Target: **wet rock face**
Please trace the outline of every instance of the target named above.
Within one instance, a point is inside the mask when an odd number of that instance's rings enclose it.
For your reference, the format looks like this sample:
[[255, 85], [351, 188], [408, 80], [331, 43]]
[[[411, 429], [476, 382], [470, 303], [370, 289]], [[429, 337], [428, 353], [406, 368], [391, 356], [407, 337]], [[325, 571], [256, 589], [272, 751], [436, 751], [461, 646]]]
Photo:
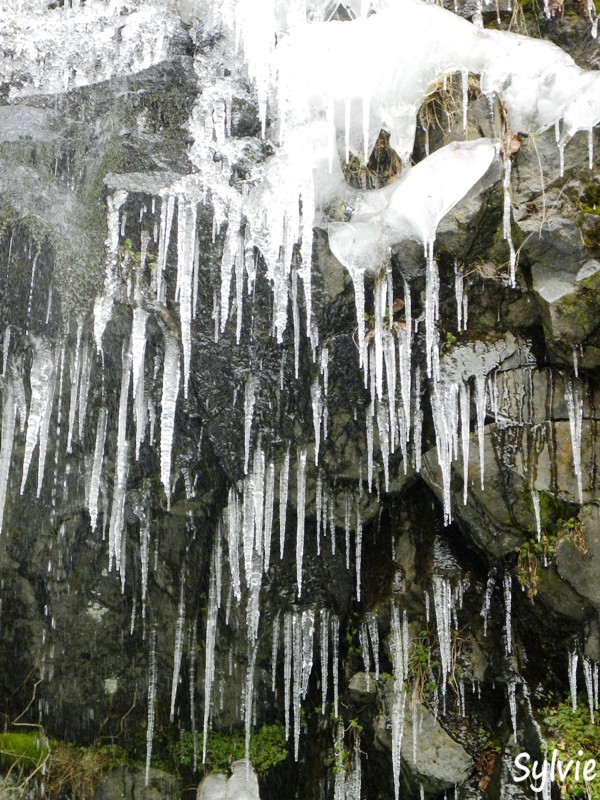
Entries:
[[[24, 18], [16, 32], [0, 31], [17, 55], [0, 66], [0, 323], [3, 353], [0, 464], [0, 709], [7, 725], [19, 717], [68, 742], [119, 742], [133, 761], [145, 761], [150, 704], [156, 753], [165, 759], [181, 736], [208, 728], [237, 731], [243, 724], [288, 723], [288, 760], [260, 777], [260, 796], [357, 800], [357, 751], [371, 800], [393, 798], [395, 768], [405, 795], [435, 797], [459, 783], [460, 798], [520, 796], [510, 779], [513, 727], [529, 743], [547, 691], [564, 701], [568, 653], [579, 651], [582, 665], [600, 661], [600, 533], [598, 527], [598, 281], [597, 180], [588, 167], [588, 143], [580, 132], [567, 147], [562, 178], [553, 130], [524, 139], [512, 162], [512, 236], [519, 253], [515, 287], [508, 287], [500, 166], [496, 165], [440, 223], [436, 244], [441, 388], [432, 405], [434, 378], [427, 375], [430, 275], [420, 242], [393, 242], [388, 270], [365, 278], [365, 307], [356, 318], [356, 292], [363, 284], [335, 259], [327, 229], [360, 215], [360, 185], [392, 186], [400, 178], [383, 137], [378, 139], [372, 168], [350, 158], [342, 189], [323, 188], [308, 274], [297, 246], [277, 250], [277, 271], [269, 261], [277, 231], [268, 223], [244, 237], [275, 189], [290, 180], [289, 164], [263, 180], [280, 153], [275, 110], [270, 107], [263, 139], [257, 94], [229, 32], [211, 24], [202, 3], [119, 4], [119, 14], [91, 0]], [[107, 778], [96, 799], [175, 793], [172, 779], [122, 770]], [[464, 138], [457, 91], [427, 117], [431, 150]], [[199, 798], [259, 798], [258, 783], [240, 789], [235, 775], [205, 778]], [[470, 138], [495, 134], [487, 103], [473, 87], [467, 97]], [[596, 67], [584, 29], [574, 29], [556, 35], [582, 65]], [[32, 34], [51, 17], [56, 43], [74, 23], [82, 50], [60, 51]], [[337, 21], [361, 13], [356, 2], [328, 11]], [[289, 230], [301, 209], [291, 202], [281, 230]], [[418, 133], [414, 160], [425, 158], [424, 134]], [[403, 737], [398, 744], [399, 697], [403, 697]], [[100, 31], [108, 35], [107, 51], [95, 49]], [[91, 32], [89, 50], [80, 42], [84, 23]]]

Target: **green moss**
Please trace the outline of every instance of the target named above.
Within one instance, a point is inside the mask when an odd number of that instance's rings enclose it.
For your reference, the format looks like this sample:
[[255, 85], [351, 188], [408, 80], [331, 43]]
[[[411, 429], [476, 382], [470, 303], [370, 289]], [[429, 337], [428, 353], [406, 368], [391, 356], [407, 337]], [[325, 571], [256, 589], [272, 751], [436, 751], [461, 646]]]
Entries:
[[47, 740], [37, 730], [33, 732], [10, 732], [0, 733], [0, 766], [6, 770], [15, 766], [28, 772], [36, 768], [48, 757], [49, 749]]
[[561, 500], [552, 493], [545, 491], [539, 491], [540, 511], [540, 518], [542, 529], [549, 529], [555, 533], [560, 526], [560, 521], [574, 517], [577, 513], [579, 507], [575, 504], [566, 502]]

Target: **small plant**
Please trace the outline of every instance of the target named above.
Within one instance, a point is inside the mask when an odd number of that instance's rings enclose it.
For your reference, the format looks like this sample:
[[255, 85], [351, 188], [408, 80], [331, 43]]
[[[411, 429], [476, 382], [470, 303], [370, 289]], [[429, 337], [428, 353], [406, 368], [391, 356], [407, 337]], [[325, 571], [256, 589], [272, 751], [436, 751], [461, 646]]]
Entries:
[[116, 746], [88, 747], [80, 747], [47, 739], [41, 731], [22, 733], [7, 732], [0, 734], [0, 765], [6, 774], [13, 777], [18, 789], [24, 789], [43, 774], [44, 797], [53, 800], [67, 796], [73, 800], [81, 800], [92, 795], [103, 776], [112, 769], [127, 763], [124, 751]]
[[433, 696], [437, 690], [437, 683], [434, 670], [439, 670], [440, 662], [432, 656], [433, 643], [431, 635], [427, 629], [423, 629], [412, 643], [412, 648], [409, 657], [408, 665], [409, 681], [416, 692], [421, 702], [428, 696]]
[[[345, 726], [343, 720], [339, 720], [337, 736], [334, 743], [334, 773], [337, 775], [345, 775], [350, 771], [352, 762], [352, 752], [356, 746], [360, 747], [360, 738], [363, 728], [356, 718], [353, 718]], [[346, 747], [346, 739], [351, 746]]]
[[538, 592], [541, 566], [546, 567], [555, 554], [560, 541], [569, 541], [582, 556], [588, 553], [585, 541], [585, 526], [577, 514], [568, 515], [574, 507], [568, 504], [563, 503], [547, 492], [540, 492], [540, 517], [542, 528], [539, 537], [533, 533], [516, 548], [517, 556], [517, 579], [526, 592], [529, 598], [533, 601]]
[[[591, 759], [597, 760], [600, 752], [600, 723], [592, 723], [589, 711], [583, 704], [573, 711], [570, 698], [566, 701], [550, 705], [546, 708], [544, 722], [549, 731], [548, 743], [549, 747], [548, 760], [552, 757], [553, 750], [558, 750], [558, 757], [563, 761], [576, 759], [583, 763]], [[600, 800], [600, 785], [597, 780], [587, 783], [575, 779], [575, 773], [571, 769], [560, 789], [563, 797], [584, 797], [588, 800]]]
[[529, 599], [533, 601], [538, 592], [540, 572], [540, 557], [543, 558], [544, 566], [546, 566], [554, 551], [556, 536], [543, 532], [539, 541], [535, 538], [531, 538], [522, 543], [516, 549], [518, 555], [517, 562], [517, 578], [520, 584], [525, 590]]
[[[203, 734], [196, 734], [195, 750], [198, 758], [197, 768], [200, 775], [215, 772], [229, 773], [233, 761], [245, 759], [245, 733], [241, 730], [230, 733], [214, 731], [208, 734], [205, 763], [201, 763], [203, 746]], [[263, 726], [252, 733], [250, 744], [250, 761], [257, 774], [263, 774], [287, 758], [288, 753], [284, 726], [277, 724]], [[165, 765], [172, 771], [181, 772], [182, 768], [192, 769], [194, 756], [194, 735], [189, 732], [184, 732], [180, 741], [171, 746], [169, 763]]]
[[116, 746], [88, 747], [78, 747], [74, 745], [61, 743], [52, 743], [47, 768], [47, 773], [44, 779], [45, 791], [45, 796], [51, 798], [59, 798], [67, 795], [73, 800], [83, 800], [93, 795], [97, 786], [106, 773], [118, 766], [124, 766], [127, 762], [126, 755], [122, 749]]

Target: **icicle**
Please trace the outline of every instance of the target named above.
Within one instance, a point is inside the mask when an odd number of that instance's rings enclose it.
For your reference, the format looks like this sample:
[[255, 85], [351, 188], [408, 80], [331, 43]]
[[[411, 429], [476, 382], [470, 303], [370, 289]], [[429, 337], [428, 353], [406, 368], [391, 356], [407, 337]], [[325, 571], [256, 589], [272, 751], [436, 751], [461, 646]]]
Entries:
[[146, 424], [146, 409], [144, 389], [144, 366], [146, 342], [146, 326], [148, 314], [140, 305], [136, 305], [133, 315], [131, 341], [132, 345], [133, 393], [135, 426], [136, 430], [135, 443], [135, 458], [138, 459], [141, 442], [143, 441]]
[[97, 350], [101, 351], [104, 332], [112, 314], [112, 309], [117, 291], [117, 269], [119, 245], [119, 210], [127, 199], [127, 191], [120, 190], [107, 198], [107, 205], [108, 209], [107, 220], [108, 235], [105, 243], [106, 249], [106, 268], [103, 294], [95, 300], [94, 309], [94, 334]]
[[231, 487], [229, 491], [227, 511], [228, 550], [233, 592], [239, 603], [241, 599], [240, 576], [240, 556], [239, 552], [240, 542], [240, 532], [241, 522], [240, 517], [239, 498], [235, 488]]
[[323, 488], [321, 471], [318, 469], [317, 476], [315, 494], [316, 518], [317, 551], [317, 555], [320, 555], [320, 541], [324, 499], [325, 501], [325, 515], [327, 512], [326, 498], [323, 497]]
[[359, 628], [359, 639], [365, 671], [367, 678], [366, 685], [367, 683], [367, 692], [370, 691], [370, 682], [371, 664], [368, 631], [366, 620], [363, 620]]
[[516, 745], [517, 742], [517, 714], [516, 691], [517, 682], [513, 677], [507, 684], [507, 689], [509, 704], [513, 733], [513, 740]]
[[[4, 512], [6, 502], [9, 474], [13, 448], [17, 409], [15, 385], [18, 379], [17, 368], [11, 363], [8, 376], [4, 380], [2, 404], [2, 423], [0, 457], [0, 534], [2, 533]], [[5, 375], [7, 370], [6, 365], [4, 369]]]
[[193, 756], [192, 767], [194, 772], [197, 772], [198, 760], [198, 751], [197, 753], [198, 742], [196, 721], [195, 702], [196, 661], [197, 659], [197, 635], [195, 622], [190, 625], [191, 633], [189, 647], [189, 692], [190, 714], [191, 729], [193, 745]]
[[532, 502], [533, 506], [536, 525], [537, 540], [540, 541], [541, 539], [541, 519], [540, 502], [540, 498], [538, 493], [534, 488], [531, 491]]
[[568, 413], [573, 457], [573, 468], [577, 483], [578, 502], [583, 505], [582, 469], [581, 464], [581, 445], [582, 431], [583, 403], [579, 389], [576, 385], [575, 387], [570, 379], [565, 386], [565, 399], [567, 406]]
[[291, 693], [292, 689], [291, 685], [292, 675], [293, 649], [293, 620], [291, 612], [286, 612], [284, 619], [284, 701], [285, 729], [286, 741], [289, 740], [290, 724], [290, 715]]
[[421, 406], [421, 372], [420, 367], [418, 364], [415, 370], [415, 379], [413, 427], [413, 443], [415, 471], [419, 473], [421, 469], [422, 457], [421, 449], [422, 445], [423, 412]]
[[375, 281], [374, 292], [374, 336], [376, 397], [380, 400], [383, 398], [383, 319], [385, 311], [387, 286], [385, 280], [379, 279]]
[[372, 489], [374, 463], [374, 437], [373, 422], [374, 406], [375, 400], [371, 400], [367, 406], [366, 415], [366, 427], [367, 449], [367, 480], [369, 493]]
[[359, 366], [363, 369], [366, 365], [366, 355], [365, 306], [364, 269], [345, 264], [349, 272], [353, 284], [355, 299], [355, 304], [357, 324], [357, 338], [359, 354]]
[[380, 671], [379, 650], [379, 634], [376, 613], [370, 612], [366, 615], [366, 619], [373, 655], [376, 680], [379, 680]]
[[148, 714], [146, 734], [146, 755], [145, 786], [149, 785], [150, 768], [151, 764], [156, 700], [157, 678], [158, 677], [157, 662], [157, 631], [156, 624], [154, 624], [152, 630], [150, 641], [149, 675], [148, 682]]
[[455, 291], [457, 314], [457, 329], [459, 333], [463, 330], [463, 308], [464, 286], [464, 275], [463, 268], [455, 264]]
[[390, 447], [390, 420], [388, 410], [382, 401], [377, 403], [377, 422], [381, 455], [384, 473], [384, 483], [385, 491], [389, 492], [389, 469]]
[[291, 281], [293, 333], [294, 339], [294, 375], [297, 380], [299, 376], [300, 339], [300, 324], [298, 300], [298, 273], [296, 269], [292, 269]]
[[156, 298], [160, 301], [164, 301], [164, 295], [163, 276], [166, 266], [175, 202], [175, 197], [172, 195], [162, 196], [161, 208], [160, 229], [159, 246], [155, 273], [156, 287]]
[[7, 372], [8, 356], [9, 358], [11, 335], [11, 326], [7, 325], [4, 332], [3, 343], [3, 358], [2, 375], [3, 379], [6, 376]]
[[141, 572], [141, 598], [144, 610], [147, 596], [148, 583], [149, 559], [150, 533], [146, 518], [136, 510], [140, 523], [140, 550]]
[[106, 408], [101, 408], [98, 415], [94, 453], [90, 483], [88, 504], [92, 531], [96, 529], [98, 513], [98, 504], [100, 480], [104, 455], [104, 451], [107, 426], [107, 412]]
[[572, 708], [573, 712], [575, 713], [577, 709], [577, 703], [578, 699], [577, 694], [577, 669], [579, 656], [576, 650], [568, 654], [568, 674]]
[[346, 569], [349, 570], [350, 566], [350, 535], [351, 513], [351, 495], [348, 489], [346, 490], [344, 498], [344, 516], [345, 538]]
[[321, 609], [320, 614], [320, 644], [321, 666], [321, 687], [322, 697], [321, 714], [325, 715], [328, 687], [329, 659], [329, 613], [328, 609]]
[[290, 447], [288, 443], [283, 459], [280, 473], [279, 504], [280, 548], [280, 559], [283, 559], [285, 542], [286, 522], [287, 508], [289, 481], [290, 455]]
[[311, 386], [311, 391], [312, 407], [315, 442], [315, 466], [318, 465], [323, 409], [323, 403], [322, 392], [318, 376], [314, 380]]
[[475, 396], [476, 406], [477, 428], [479, 451], [479, 462], [481, 489], [484, 490], [484, 477], [485, 467], [484, 463], [485, 447], [484, 429], [485, 425], [486, 407], [486, 375], [475, 375]]
[[511, 228], [511, 199], [510, 192], [511, 170], [512, 164], [510, 154], [506, 154], [503, 159], [504, 170], [503, 181], [503, 191], [504, 195], [503, 210], [503, 235], [509, 247], [510, 271], [510, 286], [515, 288], [516, 284], [515, 274], [516, 262], [516, 255], [512, 239]]
[[338, 718], [339, 714], [339, 620], [337, 616], [332, 615], [331, 622], [332, 659], [333, 690], [334, 694], [334, 718]]
[[434, 257], [434, 241], [426, 242], [425, 252], [427, 263], [426, 286], [425, 312], [427, 376], [437, 381], [438, 377], [438, 362], [439, 358], [438, 349], [438, 340], [439, 336], [436, 325], [439, 312], [439, 278], [437, 266]]
[[109, 570], [115, 560], [118, 572], [121, 566], [121, 540], [124, 524], [124, 510], [128, 469], [129, 446], [126, 436], [128, 400], [131, 372], [131, 350], [128, 342], [122, 349], [122, 366], [117, 437], [117, 448], [113, 497], [109, 530]]
[[250, 447], [250, 440], [253, 418], [255, 403], [255, 392], [257, 388], [257, 379], [251, 374], [247, 379], [245, 387], [244, 400], [244, 474], [248, 474]]
[[560, 177], [564, 177], [564, 157], [565, 143], [561, 141], [558, 143], [559, 155], [559, 161]]
[[274, 507], [275, 464], [271, 462], [267, 466], [265, 485], [265, 501], [264, 524], [264, 543], [263, 547], [264, 557], [264, 572], [269, 571], [271, 552], [271, 544], [273, 523]]
[[298, 597], [300, 597], [302, 592], [302, 571], [304, 547], [305, 514], [306, 472], [306, 460], [307, 456], [306, 449], [300, 448], [297, 453], [297, 525], [296, 548], [296, 565], [297, 579]]
[[253, 491], [254, 521], [255, 529], [254, 544], [256, 552], [262, 556], [264, 543], [264, 509], [265, 487], [265, 456], [261, 444], [260, 434], [254, 451], [252, 475]]
[[412, 753], [413, 765], [416, 765], [417, 757], [418, 722], [417, 716], [418, 708], [418, 699], [416, 685], [413, 688], [411, 699], [411, 713], [412, 735]]
[[208, 734], [212, 692], [215, 674], [215, 650], [218, 612], [216, 592], [216, 576], [214, 568], [214, 559], [211, 559], [211, 573], [209, 581], [209, 591], [207, 615], [206, 630], [205, 667], [204, 706], [203, 735], [203, 752], [202, 763], [206, 763], [207, 740]]
[[493, 572], [488, 575], [484, 597], [484, 602], [480, 614], [483, 618], [484, 630], [484, 637], [487, 637], [487, 631], [491, 601], [495, 580], [495, 575]]
[[459, 386], [460, 417], [461, 419], [461, 435], [463, 468], [463, 505], [467, 505], [469, 478], [469, 458], [470, 436], [470, 394], [469, 385], [466, 380], [462, 380]]
[[[55, 368], [50, 347], [44, 340], [34, 340], [35, 351], [30, 373], [31, 398], [27, 426], [23, 466], [23, 471], [20, 494], [23, 494], [34, 449], [39, 439], [40, 451], [38, 473], [43, 470], [43, 455], [46, 451], [48, 431], [44, 421], [49, 422], [54, 392], [55, 374]], [[41, 486], [38, 478], [38, 498]]]
[[181, 325], [181, 337], [183, 353], [184, 373], [184, 398], [187, 399], [190, 374], [191, 354], [191, 329], [193, 296], [193, 278], [195, 255], [196, 231], [196, 222], [197, 214], [195, 202], [186, 201], [181, 195], [178, 199], [178, 222], [177, 245], [178, 252], [177, 273], [177, 295], [179, 302], [179, 310]]
[[404, 729], [404, 717], [406, 694], [405, 682], [407, 677], [405, 666], [407, 656], [404, 651], [402, 631], [397, 607], [392, 603], [390, 652], [392, 657], [393, 671], [393, 685], [390, 711], [392, 734], [392, 758], [394, 789], [395, 800], [399, 799], [402, 740]]
[[452, 665], [452, 643], [451, 628], [452, 606], [452, 590], [449, 580], [439, 575], [433, 575], [433, 588], [434, 604], [436, 615], [436, 622], [440, 651], [442, 685], [441, 690], [442, 698], [445, 703], [446, 685], [447, 678], [451, 671]]
[[175, 706], [178, 682], [181, 665], [183, 645], [183, 635], [185, 623], [185, 597], [184, 593], [185, 581], [185, 573], [182, 569], [181, 580], [180, 597], [178, 613], [175, 632], [174, 661], [171, 694], [170, 717], [170, 722], [174, 721]]
[[356, 593], [357, 601], [360, 602], [361, 598], [361, 581], [362, 549], [362, 518], [360, 504], [358, 501], [356, 507], [356, 520], [355, 543], [356, 587]]
[[272, 661], [271, 665], [272, 685], [272, 691], [275, 696], [276, 690], [277, 664], [278, 648], [280, 624], [279, 620], [280, 618], [280, 610], [278, 610], [273, 623], [272, 642]]
[[83, 345], [81, 374], [79, 392], [78, 427], [78, 433], [80, 441], [83, 441], [90, 385], [91, 371], [92, 366], [89, 345], [87, 339]]
[[180, 379], [180, 365], [179, 344], [175, 336], [165, 329], [164, 331], [165, 347], [161, 407], [161, 437], [160, 441], [161, 469], [161, 479], [167, 498], [167, 506], [170, 507], [171, 489], [171, 471], [172, 451], [175, 423], [175, 416]]
[[458, 388], [457, 383], [434, 382], [430, 399], [436, 439], [438, 462], [442, 477], [443, 496], [444, 524], [448, 525], [451, 521], [451, 464], [458, 447], [458, 427], [459, 417]]
[[69, 455], [72, 451], [72, 443], [77, 407], [78, 394], [80, 382], [81, 364], [81, 352], [82, 322], [80, 318], [77, 321], [77, 328], [75, 354], [71, 361], [70, 370], [70, 381], [71, 385], [69, 411], [66, 451]]
[[506, 572], [504, 575], [504, 579], [503, 583], [504, 589], [505, 617], [505, 635], [506, 639], [505, 646], [507, 655], [512, 654], [512, 579], [510, 573]]
[[294, 744], [294, 760], [298, 761], [299, 749], [300, 721], [300, 714], [302, 691], [303, 665], [302, 659], [303, 655], [303, 642], [302, 619], [301, 612], [294, 612], [292, 618], [293, 654], [293, 675], [292, 698], [293, 720]]
[[255, 531], [254, 476], [251, 474], [244, 480], [242, 504], [243, 508], [242, 519], [242, 548], [243, 552], [246, 581], [247, 586], [250, 586], [253, 572], [253, 562], [255, 538]]
[[595, 724], [594, 710], [595, 700], [592, 664], [585, 656], [583, 659], [583, 667], [586, 690], [588, 697], [588, 703], [590, 712], [590, 716], [592, 725]]
[[327, 347], [323, 347], [321, 350], [320, 359], [320, 371], [323, 378], [323, 390], [325, 401], [328, 395], [329, 373], [329, 351]]
[[246, 677], [244, 712], [245, 732], [245, 757], [248, 768], [250, 764], [250, 749], [251, 727], [253, 719], [254, 693], [255, 673], [255, 669], [258, 646], [256, 640], [249, 642], [249, 650], [248, 663]]

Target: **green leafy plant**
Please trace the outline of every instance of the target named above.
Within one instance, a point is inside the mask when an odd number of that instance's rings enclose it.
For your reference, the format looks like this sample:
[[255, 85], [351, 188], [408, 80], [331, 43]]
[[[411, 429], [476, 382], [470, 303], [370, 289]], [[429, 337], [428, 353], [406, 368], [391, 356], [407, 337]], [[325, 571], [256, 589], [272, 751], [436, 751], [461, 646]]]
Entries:
[[[549, 705], [545, 712], [544, 722], [549, 732], [548, 742], [549, 748], [548, 758], [550, 759], [554, 750], [558, 750], [558, 757], [563, 761], [578, 759], [582, 764], [591, 759], [597, 761], [600, 753], [600, 725], [597, 720], [593, 724], [587, 706], [583, 704], [573, 711], [570, 698], [566, 701]], [[575, 773], [572, 769], [561, 787], [562, 797], [584, 797], [588, 800], [600, 800], [600, 783], [596, 780], [586, 783], [582, 780], [576, 780]]]
[[542, 528], [539, 537], [531, 531], [528, 538], [516, 547], [517, 557], [517, 579], [526, 592], [529, 598], [533, 601], [538, 592], [541, 566], [547, 566], [554, 556], [560, 542], [568, 541], [583, 555], [587, 554], [587, 547], [585, 541], [585, 526], [577, 514], [572, 513], [575, 507], [560, 501], [548, 492], [540, 492], [540, 520]]
[[[245, 758], [245, 734], [242, 729], [229, 733], [215, 731], [208, 733], [205, 762], [201, 763], [203, 747], [203, 734], [196, 734], [196, 742], [194, 748], [194, 734], [184, 731], [180, 741], [171, 746], [169, 763], [165, 765], [172, 771], [181, 772], [182, 768], [193, 769], [194, 749], [198, 759], [198, 773], [205, 774], [216, 772], [229, 773], [232, 762]], [[278, 724], [261, 726], [251, 734], [249, 757], [254, 769], [260, 776], [287, 758], [288, 752], [284, 726]]]

